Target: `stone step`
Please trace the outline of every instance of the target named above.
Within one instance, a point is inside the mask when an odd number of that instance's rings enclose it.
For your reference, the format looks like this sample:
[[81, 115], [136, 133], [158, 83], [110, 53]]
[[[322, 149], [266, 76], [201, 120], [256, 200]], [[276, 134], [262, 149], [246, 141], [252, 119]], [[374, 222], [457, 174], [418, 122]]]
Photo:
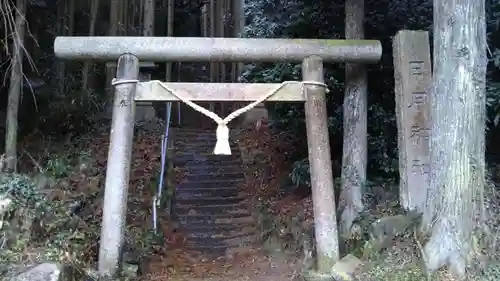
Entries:
[[187, 251], [194, 252], [198, 252], [204, 256], [205, 257], [209, 257], [217, 258], [219, 261], [221, 257], [225, 257], [227, 250], [231, 248], [226, 245], [200, 245], [186, 241], [185, 248]]
[[192, 198], [215, 197], [234, 197], [238, 196], [239, 192], [236, 187], [227, 187], [209, 188], [205, 189], [193, 188], [178, 187], [176, 190], [176, 200], [187, 198]]
[[204, 156], [198, 155], [189, 155], [185, 154], [187, 155], [180, 155], [182, 156], [176, 155], [173, 159], [174, 163], [218, 163], [223, 164], [221, 163], [230, 162], [231, 164], [234, 162], [241, 162], [241, 158], [240, 155], [208, 155]]
[[[175, 152], [176, 158], [177, 156], [192, 155], [198, 155], [207, 156], [214, 155], [214, 153], [215, 143], [213, 144], [194, 144], [191, 146], [176, 146], [174, 150]], [[231, 145], [230, 147], [231, 155], [241, 155], [241, 151], [239, 147]]]
[[[211, 132], [215, 130], [211, 129], [197, 127], [184, 127], [176, 129], [176, 131], [181, 132]], [[229, 128], [232, 128], [231, 123], [228, 124]], [[238, 130], [236, 128], [232, 130], [236, 130], [234, 131]], [[216, 125], [215, 122], [214, 125]]]
[[237, 214], [244, 214], [249, 216], [250, 214], [249, 210], [244, 205], [240, 203], [241, 204], [235, 204], [213, 205], [196, 206], [190, 205], [182, 205], [176, 204], [174, 208], [174, 212], [178, 215], [188, 215], [186, 214], [195, 215], [207, 215], [230, 214], [228, 215]]
[[[215, 146], [217, 140], [215, 136], [206, 137], [190, 136], [182, 136], [176, 135], [174, 141], [174, 146], [177, 148], [185, 148], [200, 147], [204, 147]], [[237, 144], [229, 139], [230, 148], [232, 146], [237, 146]]]
[[216, 133], [216, 131], [215, 130], [201, 129], [176, 129], [171, 131], [177, 136], [179, 135], [186, 136], [194, 136], [192, 135], [199, 136], [211, 136], [215, 137]]
[[[181, 137], [186, 137], [190, 139], [197, 137], [203, 138], [210, 137], [215, 139], [216, 135], [216, 127], [214, 123], [214, 127], [206, 129], [206, 128], [202, 129], [186, 128], [173, 128], [171, 132], [173, 133], [171, 134], [176, 136], [176, 138]], [[230, 127], [230, 138], [236, 135], [238, 131], [235, 129], [231, 129]]]
[[216, 155], [211, 152], [204, 155], [202, 155], [198, 153], [195, 154], [187, 153], [175, 155], [172, 160], [176, 160], [178, 162], [195, 161], [200, 162], [227, 161], [231, 161], [240, 160], [241, 156], [238, 152], [237, 154], [234, 153], [230, 155]]
[[175, 221], [182, 222], [180, 221], [189, 222], [198, 222], [203, 221], [207, 223], [219, 223], [230, 220], [242, 220], [245, 218], [251, 217], [251, 216], [247, 211], [246, 213], [242, 212], [243, 213], [229, 214], [183, 214], [185, 215], [179, 214], [175, 214], [174, 217]]
[[252, 247], [256, 242], [252, 242], [250, 243], [246, 243], [234, 246], [218, 245], [197, 245], [193, 246], [189, 245], [186, 245], [186, 249], [191, 252], [196, 252], [203, 256], [206, 259], [211, 259], [219, 261], [225, 261], [234, 262], [233, 257], [234, 253], [244, 252], [248, 252], [248, 249]]
[[239, 215], [220, 215], [216, 216], [204, 215], [194, 215], [176, 216], [176, 220], [182, 225], [191, 225], [195, 226], [200, 225], [212, 225], [221, 226], [226, 224], [233, 225], [255, 225], [256, 221], [252, 216], [243, 214]]
[[182, 225], [181, 229], [186, 232], [186, 239], [210, 239], [216, 241], [223, 241], [227, 239], [231, 239], [234, 238], [247, 236], [251, 235], [255, 235], [257, 230], [254, 226], [247, 226], [242, 228], [230, 227], [210, 228], [194, 227], [190, 228], [186, 228]]
[[183, 174], [201, 174], [222, 173], [229, 173], [244, 172], [243, 164], [239, 163], [221, 164], [220, 165], [203, 163], [202, 164], [198, 163], [194, 163], [190, 165], [180, 166], [174, 166], [176, 170], [183, 172]]
[[[177, 157], [189, 157], [187, 156], [196, 157], [212, 157], [216, 156], [221, 157], [228, 157], [224, 155], [215, 155], [213, 152], [215, 145], [214, 143], [214, 146], [203, 146], [203, 144], [198, 144], [200, 145], [195, 145], [188, 147], [176, 147], [174, 155]], [[236, 155], [240, 155], [240, 151], [237, 146], [232, 147], [230, 146], [231, 150], [231, 154], [232, 156]]]
[[[191, 139], [194, 138], [211, 138], [215, 139], [216, 135], [216, 127], [212, 128], [214, 129], [203, 129], [199, 130], [193, 129], [195, 130], [187, 129], [178, 129], [172, 130], [172, 134], [176, 136], [176, 138], [181, 137], [186, 137]], [[236, 135], [234, 134], [238, 132], [234, 130], [233, 130], [230, 129], [230, 137]]]
[[244, 170], [241, 164], [236, 166], [232, 165], [209, 165], [211, 166], [203, 165], [198, 165], [183, 167], [177, 167], [178, 170], [182, 171], [187, 174], [209, 174], [232, 173], [244, 173]]
[[[194, 143], [191, 145], [187, 146], [181, 145], [175, 146], [174, 153], [176, 155], [200, 155], [205, 156], [214, 155], [214, 153], [215, 143], [208, 143], [210, 144], [202, 143]], [[233, 145], [228, 146], [231, 150], [231, 155], [235, 155], [241, 153], [239, 146]]]
[[254, 235], [257, 233], [257, 229], [255, 225], [230, 225], [227, 224], [223, 225], [181, 225], [181, 230], [187, 233], [186, 238], [189, 239], [212, 239], [221, 241], [225, 239], [229, 239], [237, 237], [242, 237], [248, 235]]
[[179, 222], [181, 230], [186, 234], [186, 249], [202, 252], [206, 254], [224, 256], [228, 249], [235, 249], [252, 244], [259, 239], [256, 221], [251, 215], [239, 190], [239, 185], [244, 184], [245, 176], [238, 144], [231, 137], [230, 144], [232, 155], [213, 155], [216, 139], [215, 130], [177, 128], [172, 131], [175, 149], [175, 154], [172, 161], [176, 169], [184, 173], [182, 182], [176, 185], [176, 198], [173, 212], [175, 220]]
[[182, 182], [178, 183], [176, 189], [177, 190], [179, 190], [183, 188], [193, 189], [197, 189], [201, 190], [202, 189], [219, 188], [224, 187], [224, 188], [231, 187], [236, 187], [241, 184], [244, 183], [244, 179], [236, 180], [221, 180], [213, 179], [215, 180], [205, 181], [192, 181], [182, 180]]
[[203, 246], [208, 246], [217, 248], [221, 246], [224, 246], [228, 248], [233, 248], [238, 247], [247, 246], [257, 241], [258, 241], [258, 236], [255, 232], [251, 234], [244, 234], [230, 238], [223, 239], [215, 238], [186, 238], [186, 247], [191, 248], [197, 249], [204, 248]]
[[191, 197], [191, 198], [182, 196], [184, 197], [176, 197], [176, 204], [181, 205], [199, 205], [197, 206], [206, 205], [212, 205], [231, 204], [235, 204], [240, 202], [244, 200], [245, 198], [237, 196], [235, 197]]
[[245, 241], [241, 241], [235, 245], [199, 245], [195, 244], [193, 245], [188, 242], [186, 245], [186, 249], [189, 251], [198, 252], [205, 257], [212, 258], [219, 260], [225, 260], [227, 259], [232, 260], [232, 258], [226, 254], [234, 252], [235, 253], [241, 252], [241, 248], [245, 253], [249, 247], [252, 247], [256, 241], [250, 241], [245, 243]]
[[[216, 139], [212, 140], [199, 140], [187, 139], [185, 140], [176, 140], [174, 143], [175, 152], [195, 151], [199, 153], [212, 153], [217, 141]], [[239, 144], [230, 141], [230, 147], [232, 152], [234, 153], [239, 151]]]
[[221, 180], [241, 180], [245, 178], [245, 174], [241, 171], [242, 172], [228, 173], [221, 172], [217, 173], [203, 173], [202, 174], [200, 170], [198, 172], [194, 173], [188, 173], [184, 174], [184, 179], [189, 182], [194, 181], [200, 181]]
[[182, 159], [174, 158], [172, 161], [175, 167], [176, 166], [184, 166], [201, 165], [199, 164], [209, 167], [215, 167], [223, 165], [224, 166], [240, 166], [242, 165], [241, 160], [240, 158], [226, 159], [212, 159], [208, 160], [192, 159]]
[[[174, 141], [173, 141], [175, 149], [176, 148], [202, 148], [204, 149], [199, 152], [205, 151], [209, 151], [211, 150], [206, 150], [211, 147], [213, 151], [213, 148], [218, 140], [215, 137], [211, 138], [198, 139], [193, 137], [179, 138], [179, 136], [178, 135]], [[230, 138], [229, 143], [231, 148], [238, 148], [239, 146], [238, 142], [232, 141]]]

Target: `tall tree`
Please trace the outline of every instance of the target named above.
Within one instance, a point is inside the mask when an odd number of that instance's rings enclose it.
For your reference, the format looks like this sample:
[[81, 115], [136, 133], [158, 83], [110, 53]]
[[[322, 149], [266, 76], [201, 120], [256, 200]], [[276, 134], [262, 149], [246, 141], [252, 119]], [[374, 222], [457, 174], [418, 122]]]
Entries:
[[[216, 20], [217, 22], [216, 15], [217, 15], [216, 10], [217, 6], [216, 4], [216, 0], [209, 0], [209, 30], [210, 37], [214, 38], [215, 37], [217, 36], [216, 27]], [[213, 82], [217, 82], [218, 64], [214, 62], [210, 62], [210, 81]]]
[[[245, 0], [234, 0], [232, 4], [233, 4], [233, 13], [232, 11], [234, 22], [234, 37], [239, 37], [242, 33], [244, 31], [245, 23], [245, 13], [244, 15]], [[243, 70], [244, 64], [242, 63], [238, 63], [236, 68], [235, 66], [235, 72], [236, 72], [234, 76], [235, 78], [240, 76]]]
[[[218, 0], [217, 3], [217, 12], [216, 12], [218, 20], [216, 24], [216, 37], [225, 37], [226, 22], [227, 14], [227, 6], [225, 0]], [[218, 82], [228, 82], [225, 80], [227, 75], [226, 70], [226, 62], [220, 62], [218, 66], [218, 72], [217, 74], [218, 78]], [[216, 113], [224, 115], [224, 103], [219, 103], [216, 104], [220, 111]]]
[[9, 92], [8, 97], [8, 103], [6, 121], [6, 140], [5, 145], [6, 163], [6, 167], [8, 171], [12, 172], [16, 171], [17, 163], [17, 143], [18, 121], [18, 113], [22, 87], [22, 81], [23, 75], [22, 70], [24, 43], [25, 28], [26, 22], [25, 17], [28, 0], [16, 0], [16, 12], [14, 30], [11, 30], [13, 42], [13, 46], [11, 62], [11, 75]]
[[[108, 36], [118, 36], [119, 32], [120, 6], [121, 0], [109, 0], [109, 15]], [[106, 107], [108, 116], [112, 116], [113, 93], [113, 87], [111, 86], [111, 82], [115, 75], [116, 71], [115, 67], [110, 66], [110, 64], [106, 64], [106, 87], [107, 103]]]
[[[89, 32], [89, 36], [94, 36], [97, 20], [98, 11], [99, 5], [99, 1], [97, 0], [90, 0], [90, 17]], [[86, 91], [87, 88], [88, 90], [88, 84], [89, 70], [92, 66], [91, 62], [87, 61], [84, 64], [82, 71], [82, 91]]]
[[143, 25], [144, 23], [143, 30], [143, 35], [148, 37], [154, 35], [154, 28], [155, 8], [155, 1], [153, 0], [147, 0], [145, 1], [144, 2], [144, 12]]
[[[217, 14], [218, 21], [216, 24], [216, 37], [225, 37], [226, 13], [226, 4], [224, 0], [218, 0], [217, 3], [217, 10], [216, 14]], [[219, 72], [217, 75], [219, 76], [218, 81], [221, 82], [227, 82], [225, 81], [226, 71], [226, 65], [224, 62], [220, 62], [222, 63], [219, 63]]]
[[[173, 0], [167, 0], [167, 32], [166, 32], [168, 37], [172, 37], [173, 36], [174, 14], [175, 1]], [[166, 65], [166, 81], [172, 81], [172, 62], [167, 62]]]
[[120, 20], [122, 27], [122, 35], [124, 36], [128, 36], [129, 34], [129, 29], [128, 20], [130, 16], [129, 15], [129, 0], [123, 0], [122, 5], [123, 8], [122, 9], [121, 20]]
[[[210, 36], [211, 37], [213, 38], [217, 36], [216, 21], [216, 15], [217, 17], [216, 8], [217, 10], [216, 0], [210, 0], [209, 12]], [[210, 82], [217, 82], [218, 73], [219, 69], [219, 64], [214, 62], [210, 62]], [[215, 103], [210, 101], [209, 106], [209, 107], [212, 112], [215, 110]]]
[[[57, 13], [58, 15], [58, 34], [61, 36], [72, 36], [73, 32], [74, 21], [75, 1], [73, 0], [67, 1], [59, 1], [58, 9]], [[57, 86], [56, 91], [58, 95], [64, 95], [66, 90], [66, 83], [65, 83], [67, 75], [66, 70], [66, 62], [59, 59], [57, 69]]]
[[460, 278], [464, 278], [467, 258], [471, 249], [471, 241], [478, 210], [482, 209], [480, 197], [484, 187], [485, 165], [485, 85], [487, 60], [486, 47], [485, 1], [453, 0], [434, 1], [433, 7], [434, 23], [433, 55], [434, 59], [433, 87], [430, 94], [431, 119], [430, 158], [431, 159], [428, 207], [424, 216], [424, 229], [431, 230], [431, 236], [423, 251], [426, 266], [429, 271], [434, 271], [443, 266], [449, 266], [450, 270]]
[[[156, 5], [156, 0], [146, 0], [142, 2], [144, 7], [143, 10], [143, 16], [142, 20], [143, 26], [143, 36], [149, 37], [154, 36], [155, 31], [154, 29], [155, 25]], [[136, 121], [148, 121], [155, 117], [156, 113], [154, 108], [151, 102], [141, 102], [137, 104], [135, 114]], [[139, 72], [140, 79], [148, 81], [151, 80], [151, 72]]]
[[[363, 209], [362, 194], [362, 190], [366, 180], [367, 154], [367, 73], [363, 64], [347, 63], [345, 73], [345, 92], [343, 109], [344, 117], [343, 125], [344, 129], [342, 166], [341, 177], [341, 195], [340, 206], [341, 214], [339, 232], [344, 236], [349, 235], [352, 224], [354, 220]], [[363, 39], [364, 35], [364, 0], [346, 0], [345, 11], [346, 21], [345, 25], [346, 27], [345, 33], [346, 39]]]

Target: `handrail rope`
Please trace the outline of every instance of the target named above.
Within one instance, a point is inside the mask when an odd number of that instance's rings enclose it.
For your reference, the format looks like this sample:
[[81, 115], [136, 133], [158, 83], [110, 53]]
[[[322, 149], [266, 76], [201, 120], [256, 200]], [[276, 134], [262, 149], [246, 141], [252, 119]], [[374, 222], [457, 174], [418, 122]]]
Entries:
[[234, 119], [252, 109], [272, 96], [285, 86], [291, 84], [302, 84], [302, 91], [304, 91], [303, 85], [312, 85], [325, 87], [328, 93], [327, 85], [325, 83], [316, 81], [284, 81], [277, 87], [253, 102], [240, 109], [235, 110], [223, 119], [215, 113], [203, 107], [180, 95], [163, 82], [158, 80], [151, 81], [156, 82], [180, 100], [198, 112], [210, 118], [218, 124], [216, 132], [217, 141], [213, 153], [216, 155], [230, 155], [231, 151], [229, 143], [229, 131], [227, 124]]
[[166, 106], [167, 110], [166, 115], [166, 124], [165, 133], [162, 137], [162, 148], [161, 152], [162, 164], [162, 169], [161, 173], [159, 186], [158, 191], [158, 196], [161, 197], [164, 178], [165, 165], [167, 164], [167, 153], [168, 141], [170, 124], [171, 118], [171, 114], [172, 102], [168, 102]]
[[157, 227], [157, 207], [159, 207], [162, 196], [163, 189], [165, 176], [165, 167], [167, 163], [167, 156], [168, 142], [169, 130], [170, 126], [171, 114], [172, 102], [168, 102], [166, 105], [166, 117], [165, 132], [162, 136], [161, 149], [161, 165], [160, 178], [158, 184], [158, 188], [153, 200], [153, 228], [156, 233]]

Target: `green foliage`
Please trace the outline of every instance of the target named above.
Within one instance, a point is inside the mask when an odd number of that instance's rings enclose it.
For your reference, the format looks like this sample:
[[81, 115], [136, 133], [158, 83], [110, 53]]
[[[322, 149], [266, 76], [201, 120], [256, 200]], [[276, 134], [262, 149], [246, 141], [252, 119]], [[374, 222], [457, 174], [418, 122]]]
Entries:
[[69, 160], [66, 156], [54, 156], [49, 158], [46, 165], [44, 169], [44, 174], [50, 177], [55, 178], [62, 178], [68, 176], [73, 169], [70, 165]]
[[486, 269], [483, 275], [480, 280], [481, 281], [488, 281], [499, 280], [500, 276], [500, 266], [497, 264], [493, 264]]
[[71, 255], [83, 253], [88, 246], [88, 242], [96, 239], [91, 232], [83, 232], [79, 226], [80, 218], [71, 214], [65, 202], [53, 201], [48, 198], [46, 190], [42, 189], [37, 178], [19, 174], [0, 174], [0, 197], [12, 199], [12, 204], [3, 215], [2, 237], [0, 237], [2, 248], [0, 252], [0, 262], [23, 262], [32, 258], [33, 253], [37, 255], [35, 258], [37, 262], [49, 261], [60, 262], [68, 259], [76, 261], [80, 259]]
[[[488, 128], [497, 127], [500, 119], [500, 81], [489, 80], [487, 84], [487, 94], [486, 99]], [[488, 72], [490, 77], [498, 77], [500, 68], [500, 49], [496, 49], [491, 52], [490, 64], [491, 66]]]
[[38, 95], [37, 100], [43, 105], [38, 112], [39, 117], [37, 126], [40, 130], [49, 132], [53, 128], [54, 124], [58, 124], [58, 132], [63, 132], [80, 133], [88, 131], [96, 121], [95, 114], [102, 112], [105, 106], [105, 99], [106, 95], [89, 89], [85, 91], [75, 89], [71, 89], [64, 94], [60, 96], [53, 93], [49, 96], [43, 95]]
[[37, 254], [36, 261], [49, 261], [59, 262], [68, 260], [72, 262], [87, 260], [75, 255], [85, 254], [89, 246], [87, 241], [95, 241], [97, 233], [94, 225], [85, 222], [74, 212], [82, 203], [81, 198], [76, 200], [70, 195], [72, 187], [67, 179], [79, 174], [79, 178], [92, 171], [88, 166], [89, 156], [83, 149], [65, 150], [63, 144], [58, 147], [63, 148], [64, 154], [48, 154], [40, 164], [36, 163], [39, 173], [30, 174], [0, 173], [0, 200], [7, 198], [12, 202], [5, 213], [0, 212], [0, 218], [3, 223], [0, 227], [1, 232], [0, 239], [0, 262], [23, 262], [31, 258], [30, 255]]
[[487, 114], [487, 129], [497, 128], [500, 117], [500, 38], [500, 1], [496, 0], [486, 0], [487, 16], [487, 32], [489, 51], [489, 61], [487, 77], [487, 94], [486, 98]]
[[380, 173], [394, 177], [398, 174], [397, 141], [396, 137], [397, 132], [396, 117], [393, 111], [389, 111], [385, 109], [379, 104], [371, 104], [368, 109], [369, 120], [368, 123], [368, 170], [380, 177]]
[[15, 261], [19, 261], [19, 255], [14, 254], [22, 252], [27, 248], [30, 240], [32, 223], [36, 217], [45, 210], [49, 210], [45, 199], [38, 191], [35, 182], [25, 175], [13, 174], [0, 174], [0, 194], [2, 199], [9, 198], [12, 202], [9, 207], [2, 215], [2, 229], [1, 245], [4, 245], [0, 254], [0, 260]]
[[27, 175], [2, 173], [0, 176], [0, 195], [12, 197], [14, 204], [22, 205], [23, 207], [27, 207], [31, 209], [37, 209], [46, 207], [44, 198], [39, 192], [36, 183], [29, 177]]
[[291, 178], [293, 183], [297, 186], [303, 185], [310, 186], [310, 178], [309, 167], [309, 163], [307, 159], [304, 159], [294, 162], [293, 167], [293, 169], [290, 175]]

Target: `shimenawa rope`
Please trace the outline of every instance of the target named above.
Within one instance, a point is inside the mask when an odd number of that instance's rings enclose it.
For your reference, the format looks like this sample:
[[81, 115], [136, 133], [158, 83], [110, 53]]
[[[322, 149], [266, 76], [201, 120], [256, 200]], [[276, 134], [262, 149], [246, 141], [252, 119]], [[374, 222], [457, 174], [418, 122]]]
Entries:
[[312, 85], [324, 87], [328, 87], [324, 83], [315, 81], [286, 81], [282, 83], [277, 87], [265, 95], [264, 95], [255, 101], [242, 108], [236, 110], [223, 119], [213, 112], [199, 105], [180, 95], [170, 88], [166, 83], [156, 80], [156, 82], [180, 100], [192, 108], [210, 118], [218, 124], [216, 135], [217, 142], [213, 152], [216, 155], [231, 155], [231, 151], [229, 141], [229, 129], [226, 125], [232, 120], [245, 113], [275, 94], [285, 86], [291, 84]]

